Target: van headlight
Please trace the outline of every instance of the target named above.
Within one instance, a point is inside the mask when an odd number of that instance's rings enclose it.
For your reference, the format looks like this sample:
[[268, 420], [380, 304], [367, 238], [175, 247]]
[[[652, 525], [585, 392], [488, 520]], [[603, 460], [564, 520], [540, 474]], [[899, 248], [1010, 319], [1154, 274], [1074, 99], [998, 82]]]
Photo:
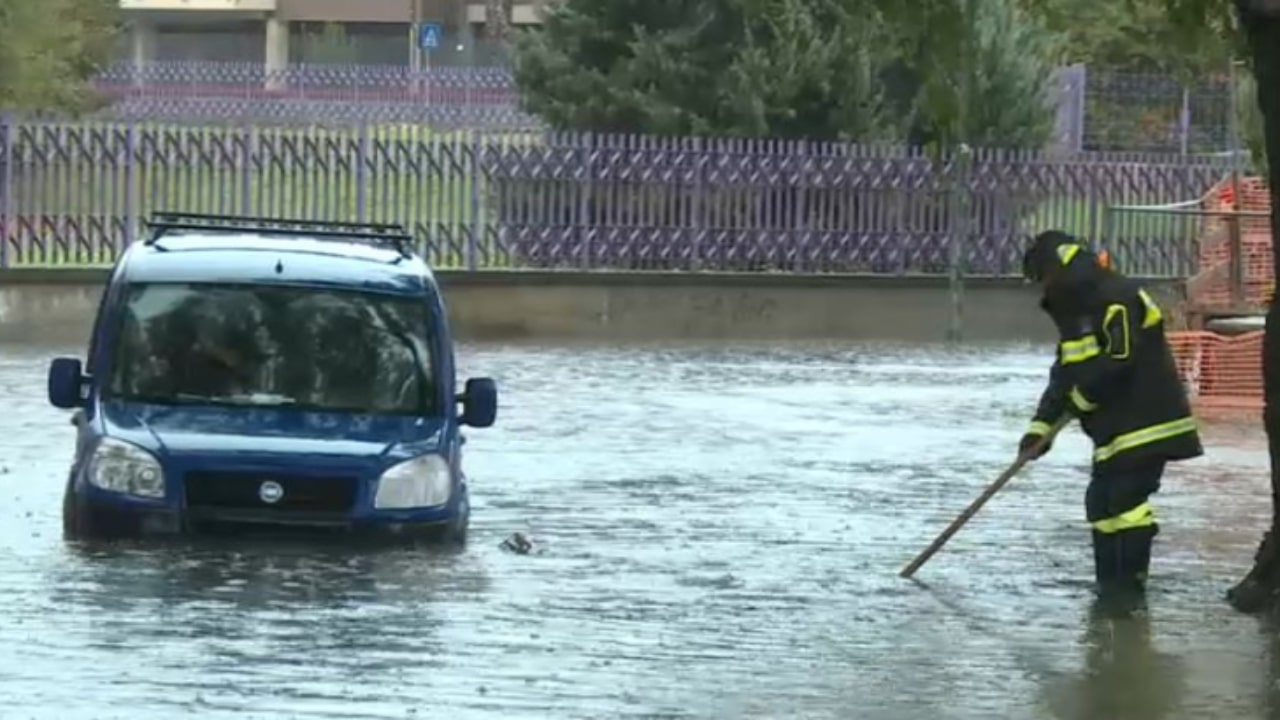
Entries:
[[163, 498], [165, 494], [165, 485], [162, 467], [155, 455], [140, 447], [114, 438], [104, 438], [97, 445], [88, 463], [88, 481], [92, 485], [105, 490], [145, 498]]
[[423, 455], [397, 464], [386, 470], [379, 479], [374, 501], [374, 509], [400, 509], [434, 507], [446, 504], [450, 498], [451, 488], [451, 475], [448, 463], [440, 455]]

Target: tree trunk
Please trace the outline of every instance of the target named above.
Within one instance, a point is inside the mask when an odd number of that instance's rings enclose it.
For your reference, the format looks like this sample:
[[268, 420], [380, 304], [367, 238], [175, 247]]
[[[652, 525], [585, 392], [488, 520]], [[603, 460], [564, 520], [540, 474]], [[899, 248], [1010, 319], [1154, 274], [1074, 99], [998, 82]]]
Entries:
[[[1270, 531], [1265, 534], [1256, 555], [1254, 567], [1228, 594], [1228, 599], [1235, 608], [1243, 612], [1259, 612], [1279, 605], [1280, 595], [1280, 306], [1273, 301], [1269, 304], [1265, 325], [1266, 330], [1263, 349], [1264, 410], [1263, 419], [1269, 450], [1273, 516]], [[1280, 0], [1236, 0], [1241, 20], [1246, 31], [1253, 60], [1259, 106], [1263, 116], [1272, 206], [1271, 230], [1275, 277], [1280, 278], [1280, 211], [1277, 193], [1280, 189]]]

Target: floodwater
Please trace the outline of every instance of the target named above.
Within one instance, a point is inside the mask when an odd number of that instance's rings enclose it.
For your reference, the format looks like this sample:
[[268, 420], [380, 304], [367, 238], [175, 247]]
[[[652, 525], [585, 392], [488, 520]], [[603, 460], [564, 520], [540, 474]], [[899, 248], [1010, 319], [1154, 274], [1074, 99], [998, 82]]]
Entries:
[[[1050, 456], [1016, 479], [909, 582], [895, 574], [1009, 462], [1045, 375], [1048, 349], [1011, 346], [950, 350], [940, 347], [800, 345], [636, 348], [475, 346], [461, 349], [462, 370], [497, 377], [503, 395], [498, 427], [469, 433], [473, 510], [471, 542], [462, 552], [397, 549], [355, 551], [258, 541], [78, 548], [60, 537], [59, 501], [73, 438], [66, 416], [43, 402], [46, 359], [78, 348], [0, 346], [0, 718], [170, 720], [174, 718], [907, 718], [1253, 719], [1280, 715], [1272, 687], [1280, 673], [1280, 633], [1228, 609], [1221, 594], [1245, 569], [1269, 513], [1260, 430], [1209, 428], [1209, 457], [1171, 469], [1158, 500], [1165, 530], [1158, 540], [1148, 621], [1111, 622], [1089, 619], [1091, 558], [1082, 517], [1088, 445], [1073, 429]], [[540, 554], [506, 554], [499, 541], [516, 530], [532, 536]]]

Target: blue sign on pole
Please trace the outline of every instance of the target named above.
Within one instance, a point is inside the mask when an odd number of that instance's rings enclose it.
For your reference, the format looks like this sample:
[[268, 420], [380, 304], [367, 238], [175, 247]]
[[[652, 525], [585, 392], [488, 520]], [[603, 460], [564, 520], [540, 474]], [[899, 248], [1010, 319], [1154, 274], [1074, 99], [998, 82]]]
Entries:
[[426, 50], [438, 48], [441, 39], [442, 31], [441, 25], [437, 23], [425, 23], [420, 26], [418, 38], [420, 48]]

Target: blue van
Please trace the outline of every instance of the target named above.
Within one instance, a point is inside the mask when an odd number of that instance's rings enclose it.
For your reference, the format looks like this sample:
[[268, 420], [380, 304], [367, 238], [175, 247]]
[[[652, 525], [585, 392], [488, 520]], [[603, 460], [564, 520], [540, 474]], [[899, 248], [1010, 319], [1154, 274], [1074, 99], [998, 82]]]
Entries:
[[144, 240], [130, 245], [116, 262], [100, 302], [86, 358], [54, 358], [48, 373], [48, 398], [55, 407], [74, 410], [77, 443], [62, 505], [65, 536], [85, 539], [200, 532], [204, 530], [309, 527], [362, 535], [374, 531], [463, 543], [470, 513], [466, 478], [461, 465], [462, 426], [491, 427], [497, 412], [497, 385], [489, 378], [468, 379], [461, 394], [456, 391], [453, 347], [444, 302], [432, 271], [412, 250], [412, 238], [400, 226], [328, 223], [164, 212], [149, 219]]

